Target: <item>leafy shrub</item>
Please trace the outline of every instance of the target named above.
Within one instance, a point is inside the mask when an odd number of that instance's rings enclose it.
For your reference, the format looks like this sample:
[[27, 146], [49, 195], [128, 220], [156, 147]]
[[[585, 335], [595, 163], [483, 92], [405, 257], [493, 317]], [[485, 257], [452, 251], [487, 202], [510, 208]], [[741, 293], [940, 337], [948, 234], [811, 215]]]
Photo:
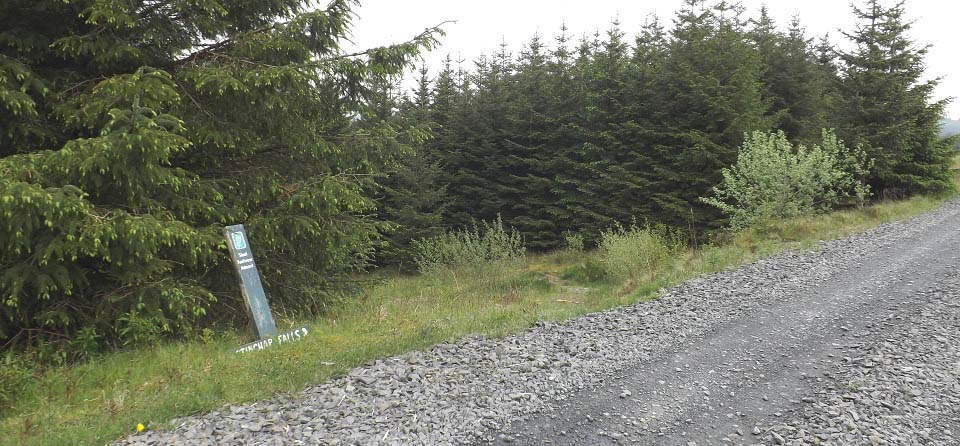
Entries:
[[794, 147], [783, 132], [773, 133], [754, 132], [746, 137], [735, 165], [722, 171], [723, 179], [721, 184], [714, 188], [715, 195], [700, 200], [719, 209], [729, 216], [731, 228], [743, 228], [776, 218], [787, 218], [823, 212], [834, 208], [845, 201], [861, 203], [869, 196], [869, 188], [861, 179], [867, 175], [870, 165], [863, 150], [846, 148], [832, 131], [824, 130], [822, 144], [809, 149], [804, 146]]
[[518, 231], [514, 229], [506, 230], [503, 225], [502, 220], [499, 216], [494, 222], [484, 222], [467, 229], [450, 231], [438, 236], [414, 241], [414, 259], [420, 272], [428, 272], [447, 267], [455, 267], [482, 263], [490, 261], [523, 257], [525, 250], [523, 241]]
[[661, 270], [671, 258], [683, 249], [683, 239], [679, 232], [669, 230], [663, 227], [640, 227], [634, 224], [628, 228], [618, 225], [613, 228], [602, 233], [599, 245], [600, 262], [608, 276], [620, 279], [636, 278], [646, 274], [653, 274]]
[[563, 233], [564, 241], [564, 249], [568, 251], [575, 252], [582, 252], [584, 249], [584, 238], [581, 234], [573, 232], [567, 232]]
[[69, 342], [70, 347], [77, 358], [83, 358], [88, 357], [99, 352], [101, 348], [100, 339], [101, 337], [94, 326], [85, 326], [77, 331], [74, 337]]

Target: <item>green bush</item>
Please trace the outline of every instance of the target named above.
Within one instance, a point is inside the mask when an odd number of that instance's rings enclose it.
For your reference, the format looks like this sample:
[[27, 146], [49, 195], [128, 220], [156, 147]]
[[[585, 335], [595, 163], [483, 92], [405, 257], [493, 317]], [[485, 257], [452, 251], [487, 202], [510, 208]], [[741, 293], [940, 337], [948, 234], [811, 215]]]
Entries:
[[444, 268], [480, 264], [490, 261], [523, 257], [525, 250], [524, 243], [518, 231], [514, 229], [506, 230], [503, 225], [502, 220], [499, 216], [494, 222], [484, 222], [467, 229], [450, 231], [435, 237], [413, 241], [414, 259], [420, 272], [429, 272]]
[[679, 232], [660, 227], [640, 227], [634, 224], [628, 228], [618, 225], [611, 229], [603, 232], [599, 244], [599, 251], [600, 261], [605, 271], [607, 276], [623, 280], [654, 274], [662, 270], [671, 259], [684, 248], [683, 238]]
[[862, 203], [869, 195], [869, 188], [861, 179], [867, 176], [870, 165], [862, 149], [849, 149], [830, 131], [824, 130], [822, 144], [809, 149], [803, 145], [794, 148], [783, 132], [773, 133], [755, 132], [747, 137], [740, 150], [736, 164], [722, 172], [723, 182], [713, 190], [715, 195], [700, 200], [720, 209], [729, 217], [731, 228], [744, 228], [772, 219], [790, 218], [828, 211], [845, 202]]

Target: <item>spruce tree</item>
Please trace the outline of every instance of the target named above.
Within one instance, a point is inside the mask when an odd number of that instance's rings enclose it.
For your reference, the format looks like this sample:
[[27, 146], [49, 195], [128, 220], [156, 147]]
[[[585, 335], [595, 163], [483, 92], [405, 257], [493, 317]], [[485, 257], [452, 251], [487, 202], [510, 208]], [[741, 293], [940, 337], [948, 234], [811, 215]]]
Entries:
[[612, 226], [617, 221], [629, 220], [636, 195], [636, 181], [630, 181], [631, 174], [622, 163], [626, 150], [618, 135], [623, 120], [627, 98], [626, 77], [629, 61], [629, 48], [619, 27], [615, 20], [602, 41], [595, 39], [589, 48], [582, 44], [579, 52], [577, 85], [581, 88], [583, 105], [576, 125], [582, 132], [581, 141], [561, 154], [567, 167], [560, 175], [560, 181], [563, 186], [561, 199], [571, 226], [592, 240], [603, 230]]
[[761, 94], [761, 64], [757, 53], [748, 41], [740, 10], [725, 2], [710, 6], [701, 0], [685, 0], [684, 7], [677, 15], [671, 34], [669, 54], [658, 77], [657, 90], [663, 96], [664, 124], [669, 133], [656, 147], [656, 182], [653, 200], [662, 211], [661, 220], [675, 226], [709, 227], [719, 223], [723, 217], [714, 210], [699, 204], [699, 197], [704, 196], [719, 182], [721, 169], [732, 164], [736, 158], [737, 149], [745, 133], [769, 128], [770, 123]]
[[556, 173], [556, 183], [555, 187], [558, 203], [558, 220], [561, 226], [571, 231], [585, 232], [588, 239], [597, 237], [600, 226], [596, 222], [605, 220], [605, 216], [594, 211], [594, 207], [600, 198], [591, 190], [595, 177], [595, 170], [590, 167], [596, 160], [593, 148], [596, 131], [594, 127], [597, 123], [593, 118], [598, 102], [597, 96], [592, 89], [595, 66], [593, 60], [599, 49], [599, 39], [582, 35], [575, 51], [575, 57], [567, 71], [569, 79], [567, 91], [570, 95], [569, 103], [572, 110], [567, 117], [563, 127], [566, 143], [558, 147], [555, 159]]
[[656, 32], [660, 32], [655, 23], [638, 38], [632, 54], [619, 29], [619, 23], [615, 22], [607, 34], [607, 38], [597, 56], [599, 93], [602, 99], [597, 116], [605, 123], [594, 126], [598, 129], [594, 142], [598, 149], [599, 161], [594, 167], [597, 197], [607, 197], [597, 201], [593, 208], [606, 219], [597, 222], [597, 230], [608, 229], [615, 222], [624, 223], [631, 220], [646, 220], [650, 219], [650, 155], [652, 150], [650, 132], [654, 124], [648, 118], [655, 106], [651, 96], [653, 80], [652, 68], [659, 64]]
[[657, 182], [656, 165], [656, 147], [669, 138], [662, 127], [665, 117], [663, 111], [665, 98], [657, 91], [657, 79], [669, 54], [669, 44], [666, 34], [657, 17], [651, 15], [636, 38], [632, 55], [625, 76], [625, 102], [622, 121], [617, 130], [617, 136], [622, 147], [616, 162], [620, 171], [621, 183], [618, 187], [621, 192], [613, 195], [619, 199], [614, 205], [625, 210], [631, 219], [657, 221], [662, 213], [653, 199]]
[[[432, 237], [442, 232], [442, 215], [446, 205], [446, 189], [441, 183], [441, 165], [435, 154], [430, 139], [419, 138], [411, 141], [397, 140], [396, 143], [407, 145], [408, 155], [402, 158], [391, 168], [386, 169], [378, 183], [379, 191], [378, 204], [379, 218], [387, 224], [384, 229], [384, 242], [378, 251], [378, 261], [382, 264], [396, 265], [402, 268], [413, 268], [412, 241]], [[401, 97], [399, 86], [391, 82], [379, 82], [373, 92], [373, 113], [363, 121], [374, 127], [388, 125], [398, 128], [415, 128], [431, 134], [437, 123], [431, 122], [431, 83], [427, 69], [424, 65], [420, 68], [417, 86], [412, 97]]]
[[557, 223], [556, 199], [553, 187], [553, 160], [557, 144], [563, 144], [556, 139], [563, 113], [560, 109], [562, 98], [553, 90], [559, 86], [551, 78], [557, 66], [551, 66], [548, 50], [536, 34], [527, 44], [518, 59], [514, 79], [510, 115], [511, 123], [508, 137], [504, 141], [507, 156], [516, 159], [518, 172], [522, 172], [514, 181], [515, 192], [507, 198], [515, 201], [507, 204], [512, 218], [505, 222], [524, 233], [526, 246], [532, 249], [543, 250], [557, 247], [561, 231]]
[[583, 90], [576, 80], [577, 71], [574, 66], [575, 51], [571, 51], [568, 29], [564, 23], [554, 39], [555, 43], [547, 63], [547, 83], [546, 94], [549, 98], [547, 119], [549, 131], [544, 137], [543, 148], [535, 159], [542, 174], [536, 181], [542, 182], [539, 187], [549, 199], [549, 204], [544, 210], [555, 226], [555, 242], [559, 243], [563, 231], [576, 232], [581, 230], [569, 208], [570, 193], [580, 181], [587, 181], [586, 177], [579, 177], [583, 172], [579, 163], [567, 157], [571, 154], [577, 152], [584, 142], [584, 135], [578, 123], [578, 118], [583, 108]]
[[752, 26], [749, 32], [749, 36], [758, 54], [760, 61], [761, 96], [768, 108], [767, 115], [771, 118], [775, 126], [779, 125], [789, 111], [786, 101], [781, 95], [777, 83], [778, 78], [783, 75], [781, 68], [781, 47], [782, 35], [777, 31], [775, 22], [764, 4], [760, 9], [758, 18], [749, 20]]
[[795, 16], [781, 42], [780, 56], [775, 65], [780, 74], [776, 79], [774, 90], [784, 106], [787, 112], [775, 126], [783, 131], [794, 140], [811, 145], [821, 137], [823, 128], [833, 128], [835, 124], [830, 121], [830, 105], [833, 93], [833, 85], [836, 81], [836, 74], [821, 69], [813, 45], [813, 40], [806, 37], [805, 29]]
[[793, 140], [811, 144], [819, 141], [822, 129], [827, 127], [825, 98], [827, 85], [817, 65], [817, 60], [811, 46], [812, 41], [805, 37], [805, 31], [797, 17], [793, 19], [787, 32], [783, 33], [776, 30], [775, 25], [764, 6], [758, 19], [754, 21], [750, 33], [762, 62], [761, 78], [763, 99], [769, 108], [767, 114], [772, 120], [773, 127], [783, 131]]
[[433, 128], [433, 137], [429, 142], [443, 168], [440, 181], [447, 188], [448, 194], [443, 220], [446, 227], [462, 227], [470, 224], [475, 218], [473, 212], [479, 194], [483, 193], [482, 182], [475, 171], [482, 162], [475, 157], [473, 151], [473, 131], [470, 126], [474, 123], [474, 104], [472, 99], [473, 91], [468, 73], [461, 68], [454, 71], [452, 59], [448, 55], [436, 78], [432, 92], [433, 102], [430, 111], [430, 121], [436, 124]]
[[[468, 226], [477, 220], [495, 220], [508, 203], [506, 195], [517, 175], [516, 160], [505, 156], [503, 138], [508, 135], [509, 115], [510, 75], [513, 63], [505, 45], [501, 45], [500, 51], [491, 56], [484, 55], [475, 62], [475, 71], [464, 78], [455, 113], [459, 123], [456, 140], [441, 148], [449, 176], [447, 180], [450, 193], [454, 196], [450, 209], [451, 223], [457, 226]], [[511, 212], [503, 217], [507, 222], [516, 215]]]
[[904, 18], [904, 5], [902, 1], [886, 6], [879, 0], [867, 0], [862, 7], [853, 7], [858, 23], [856, 31], [846, 34], [856, 46], [851, 51], [839, 53], [844, 66], [839, 109], [842, 120], [841, 135], [851, 145], [862, 145], [874, 162], [870, 180], [871, 188], [884, 197], [895, 197], [917, 193], [941, 192], [952, 188], [949, 170], [951, 155], [949, 145], [939, 140], [939, 123], [948, 100], [933, 101], [932, 96], [938, 80], [923, 81], [925, 66], [924, 59], [929, 47], [918, 45], [908, 37], [912, 24]]
[[[222, 2], [213, 0], [130, 1], [108, 0], [17, 0], [0, 3], [0, 121], [0, 299], [0, 341], [40, 342], [68, 338], [84, 327], [84, 337], [106, 341], [132, 342], [192, 332], [206, 319], [245, 319], [242, 309], [221, 231], [225, 224], [245, 223], [269, 294], [277, 307], [301, 312], [321, 303], [311, 298], [298, 278], [328, 278], [362, 265], [371, 253], [380, 224], [368, 216], [375, 203], [367, 193], [372, 177], [402, 154], [396, 139], [416, 138], [418, 131], [390, 126], [357, 126], [355, 118], [368, 114], [371, 82], [400, 74], [418, 52], [435, 44], [433, 29], [404, 44], [348, 54], [340, 48], [351, 23], [353, 0], [333, 0], [326, 9], [314, 9], [309, 1]], [[22, 334], [51, 333], [40, 339]]]

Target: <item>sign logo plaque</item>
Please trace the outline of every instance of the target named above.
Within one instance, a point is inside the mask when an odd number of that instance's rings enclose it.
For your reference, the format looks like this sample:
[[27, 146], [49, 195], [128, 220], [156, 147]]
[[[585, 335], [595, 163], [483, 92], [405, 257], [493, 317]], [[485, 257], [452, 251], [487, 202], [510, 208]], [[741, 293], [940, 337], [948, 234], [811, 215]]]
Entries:
[[241, 230], [237, 232], [232, 232], [231, 235], [234, 246], [234, 249], [241, 250], [246, 248], [246, 240], [244, 234]]

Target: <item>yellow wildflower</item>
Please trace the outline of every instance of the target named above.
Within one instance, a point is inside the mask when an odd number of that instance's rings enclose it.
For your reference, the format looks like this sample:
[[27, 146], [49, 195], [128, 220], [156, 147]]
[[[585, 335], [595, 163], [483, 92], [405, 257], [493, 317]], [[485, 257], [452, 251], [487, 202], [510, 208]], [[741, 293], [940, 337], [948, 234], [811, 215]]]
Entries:
[[145, 428], [145, 427], [142, 423], [138, 423], [136, 426], [136, 431], [138, 432], [142, 432]]

